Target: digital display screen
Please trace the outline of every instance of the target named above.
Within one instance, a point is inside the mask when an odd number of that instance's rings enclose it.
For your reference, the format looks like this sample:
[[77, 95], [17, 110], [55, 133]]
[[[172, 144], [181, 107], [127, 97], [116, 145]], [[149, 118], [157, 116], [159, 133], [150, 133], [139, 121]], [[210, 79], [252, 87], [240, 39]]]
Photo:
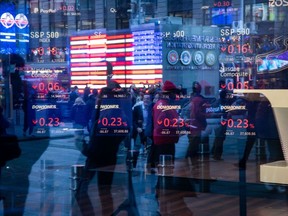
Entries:
[[260, 72], [275, 72], [283, 70], [287, 68], [288, 66], [288, 51], [286, 51], [278, 55], [273, 55], [273, 53], [261, 58], [257, 58], [257, 71]]
[[71, 86], [78, 86], [80, 92], [84, 89], [87, 83], [92, 88], [99, 89], [105, 87], [106, 83], [106, 74], [109, 63], [112, 67], [113, 73], [113, 79], [117, 80], [117, 82], [125, 87], [129, 87], [132, 83], [138, 87], [144, 84], [155, 84], [162, 80], [162, 39], [159, 32], [155, 30], [146, 30], [145, 29], [136, 31], [127, 30], [124, 32], [105, 32], [97, 31], [93, 34], [89, 32], [83, 35], [77, 35], [70, 37], [70, 58]]
[[15, 8], [15, 5], [12, 3], [5, 3], [1, 2], [0, 5], [0, 53], [3, 54], [15, 53], [20, 54], [26, 54], [28, 46], [29, 40], [29, 22], [27, 16], [19, 10], [18, 12]]
[[112, 94], [104, 94], [102, 98], [100, 107], [96, 107], [96, 109], [99, 109], [99, 117], [97, 123], [97, 129], [96, 133], [101, 136], [106, 136], [110, 135], [119, 136], [127, 135], [130, 133], [130, 129], [132, 124], [132, 113], [131, 111], [132, 107], [132, 103], [130, 95], [126, 93], [120, 92], [115, 92]]
[[233, 20], [233, 8], [231, 7], [216, 7], [212, 8], [212, 24], [215, 25], [231, 25]]

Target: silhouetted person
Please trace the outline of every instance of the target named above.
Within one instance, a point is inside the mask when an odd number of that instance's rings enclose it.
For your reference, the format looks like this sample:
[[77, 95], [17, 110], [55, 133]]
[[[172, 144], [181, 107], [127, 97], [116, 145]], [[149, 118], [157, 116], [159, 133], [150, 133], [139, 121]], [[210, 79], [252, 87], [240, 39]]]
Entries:
[[71, 112], [71, 119], [73, 122], [73, 128], [78, 129], [75, 134], [76, 136], [76, 140], [83, 140], [84, 138], [84, 128], [87, 127], [88, 123], [87, 110], [86, 104], [85, 103], [81, 97], [77, 97], [72, 107]]
[[268, 153], [269, 153], [268, 157], [268, 161], [271, 162], [280, 160], [284, 160], [284, 157], [278, 132], [273, 110], [270, 103], [267, 98], [262, 98], [262, 99], [258, 106], [256, 113], [255, 121], [257, 134], [260, 140], [267, 143]]
[[36, 116], [36, 111], [37, 110], [33, 109], [33, 105], [35, 105], [36, 93], [35, 88], [34, 90], [30, 83], [26, 83], [24, 91], [24, 97], [22, 106], [24, 114], [24, 121], [23, 132], [23, 136], [26, 136], [27, 129], [29, 135], [32, 135], [33, 131], [35, 124], [34, 126], [33, 120], [35, 120]]
[[97, 96], [93, 95], [95, 94], [91, 94], [88, 96], [88, 100], [86, 102], [86, 108], [87, 112], [86, 112], [88, 124], [87, 125], [87, 129], [90, 135], [91, 132], [91, 130], [93, 123], [93, 119], [95, 118], [96, 110], [96, 108], [95, 110]]
[[[99, 125], [103, 123], [102, 119], [104, 118], [110, 121], [113, 118], [120, 120], [120, 116], [123, 111], [121, 108], [117, 109], [109, 109], [101, 108], [102, 105], [109, 105], [104, 103], [106, 97], [110, 98], [109, 97], [114, 94], [125, 94], [120, 85], [114, 81], [110, 81], [107, 87], [101, 89], [100, 93], [97, 99], [97, 106], [96, 113], [88, 147], [87, 152], [87, 157], [85, 165], [85, 176], [86, 180], [82, 181], [80, 185], [79, 189], [76, 194], [76, 198], [81, 208], [81, 203], [85, 205], [84, 207], [90, 206], [92, 209], [88, 193], [88, 187], [90, 182], [97, 172], [97, 181], [99, 196], [101, 199], [106, 197], [106, 200], [100, 200], [105, 206], [110, 205], [108, 209], [111, 209], [111, 214], [113, 210], [113, 200], [111, 192], [111, 187], [113, 180], [113, 168], [116, 164], [117, 160], [117, 154], [120, 143], [125, 139], [126, 135], [101, 134], [98, 129], [99, 129]], [[112, 171], [108, 172], [97, 171], [97, 169], [103, 167], [107, 167], [107, 166], [111, 167]], [[121, 121], [127, 121], [124, 116], [121, 116]]]
[[227, 114], [226, 110], [222, 109], [222, 106], [230, 105], [232, 103], [228, 100], [227, 95], [227, 91], [226, 89], [222, 89], [219, 94], [219, 98], [215, 103], [210, 106], [213, 108], [217, 108], [217, 112], [211, 114], [212, 117], [216, 117], [220, 119], [220, 121], [217, 126], [214, 130], [215, 134], [215, 137], [211, 151], [212, 156], [214, 160], [222, 160], [223, 146], [226, 136], [227, 122], [227, 118], [228, 112]]
[[91, 92], [91, 91], [90, 87], [86, 84], [86, 87], [84, 88], [83, 97], [84, 102], [86, 102], [88, 99]]
[[[4, 117], [3, 112], [3, 108], [4, 107], [0, 106], [0, 139], [2, 135], [3, 136], [7, 134], [6, 130], [9, 128], [10, 124], [10, 122]], [[3, 167], [4, 166], [6, 161], [4, 159], [0, 153], [1, 157], [0, 158], [0, 178], [1, 176], [1, 167]], [[0, 149], [2, 152], [3, 150], [4, 149]], [[1, 143], [0, 146], [1, 148]]]
[[250, 93], [249, 95], [248, 93], [244, 99], [246, 101], [244, 102], [247, 110], [247, 119], [242, 120], [248, 122], [243, 124], [247, 124], [247, 129], [246, 127], [247, 134], [248, 132], [247, 139], [245, 145], [244, 153], [240, 160], [239, 161], [239, 166], [240, 168], [244, 168], [246, 167], [246, 163], [249, 157], [251, 151], [257, 139], [257, 129], [255, 128], [256, 114], [260, 100], [260, 94], [256, 93]]
[[3, 112], [4, 111], [2, 106], [0, 104], [0, 136], [8, 134], [7, 133], [6, 129], [7, 131], [8, 127], [9, 129], [10, 123], [4, 115]]
[[71, 91], [69, 95], [69, 101], [68, 101], [71, 107], [72, 107], [77, 97], [79, 97], [78, 86], [74, 86]]

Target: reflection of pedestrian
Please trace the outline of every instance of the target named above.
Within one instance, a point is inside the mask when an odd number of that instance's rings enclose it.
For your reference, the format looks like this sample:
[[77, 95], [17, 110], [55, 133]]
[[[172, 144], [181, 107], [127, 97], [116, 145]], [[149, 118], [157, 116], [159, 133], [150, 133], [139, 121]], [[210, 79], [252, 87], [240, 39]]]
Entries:
[[227, 98], [227, 91], [226, 89], [222, 89], [219, 95], [219, 99], [215, 102], [217, 103], [212, 104], [212, 107], [217, 107], [218, 112], [213, 114], [212, 117], [216, 117], [220, 119], [217, 126], [214, 131], [215, 133], [215, 137], [211, 151], [212, 156], [214, 160], [222, 160], [223, 146], [226, 137], [227, 121], [227, 112], [221, 108], [223, 106], [230, 105], [230, 101]]
[[88, 123], [87, 112], [87, 108], [85, 103], [81, 97], [77, 97], [72, 107], [71, 114], [71, 118], [73, 122], [73, 128], [77, 129], [80, 131], [76, 131], [75, 136], [76, 134], [76, 139], [83, 140], [84, 138], [84, 128], [87, 127]]
[[[10, 125], [9, 121], [4, 117], [3, 113], [3, 109], [1, 105], [0, 106], [0, 136], [6, 135], [7, 134], [6, 130]], [[1, 167], [4, 166], [6, 161], [2, 161], [2, 158], [0, 158], [0, 178], [1, 176]]]
[[90, 88], [87, 83], [85, 89], [84, 87], [83, 98], [83, 99], [85, 103], [88, 99], [91, 92]]
[[8, 120], [4, 117], [3, 111], [4, 111], [2, 106], [0, 104], [0, 136], [3, 135], [7, 134], [6, 129], [9, 128], [10, 124]]
[[87, 117], [88, 124], [87, 125], [87, 129], [90, 135], [91, 131], [91, 130], [93, 123], [93, 117], [95, 114], [96, 108], [95, 110], [96, 101], [96, 97], [98, 97], [93, 94], [91, 94], [88, 96], [88, 100], [86, 101]]
[[[169, 122], [177, 121], [179, 116], [176, 109], [169, 109], [169, 106], [174, 104], [176, 98], [176, 94], [179, 92], [177, 88], [173, 83], [169, 81], [165, 81], [162, 90], [160, 97], [153, 107], [152, 115], [153, 121], [153, 143], [150, 155], [149, 157], [151, 161], [151, 168], [153, 168], [156, 166], [159, 160], [159, 157], [161, 154], [166, 155], [172, 155], [173, 162], [175, 157], [175, 144], [179, 141], [179, 137], [176, 133], [177, 128], [170, 127], [170, 123], [167, 128], [163, 122], [171, 121]], [[165, 134], [166, 131], [169, 134]], [[154, 169], [150, 171], [155, 171]]]
[[284, 160], [283, 152], [282, 150], [276, 123], [271, 105], [269, 101], [265, 98], [264, 100], [264, 97], [260, 103], [259, 102], [258, 108], [256, 114], [255, 121], [257, 134], [260, 140], [267, 143], [268, 150], [269, 154], [268, 158], [269, 162], [271, 162], [279, 160]]
[[[148, 93], [143, 96], [143, 103], [138, 105], [134, 107], [133, 112], [133, 129], [132, 138], [134, 142], [134, 148], [136, 151], [134, 155], [134, 169], [136, 166], [136, 164], [139, 152], [141, 148], [142, 147], [147, 148], [149, 144], [146, 142], [152, 141], [152, 110], [151, 97]], [[138, 134], [140, 138], [140, 143], [137, 142], [137, 138]]]
[[189, 143], [189, 144], [186, 156], [192, 158], [193, 160], [197, 160], [198, 151], [200, 146], [201, 140], [201, 132], [206, 129], [207, 124], [206, 115], [206, 102], [204, 98], [201, 94], [202, 87], [201, 86], [199, 82], [193, 82], [192, 87], [191, 101], [190, 122], [190, 134], [188, 135]]
[[[97, 181], [100, 199], [106, 199], [101, 201], [103, 206], [105, 205], [109, 210], [113, 211], [113, 201], [111, 191], [111, 187], [113, 179], [113, 168], [116, 164], [117, 160], [117, 154], [120, 143], [125, 139], [126, 135], [119, 135], [111, 136], [111, 134], [98, 134], [97, 125], [98, 127], [98, 120], [101, 114], [100, 109], [102, 102], [104, 96], [111, 95], [115, 94], [115, 90], [117, 89], [117, 95], [120, 92], [125, 93], [121, 89], [120, 85], [116, 82], [110, 81], [108, 87], [102, 88], [99, 95], [97, 99], [97, 108], [91, 135], [90, 138], [87, 157], [85, 165], [85, 173], [87, 180], [83, 180], [77, 193], [76, 196], [77, 201], [81, 203], [85, 203], [85, 205], [92, 208], [89, 204], [93, 205], [89, 202], [88, 187], [90, 182], [96, 174], [96, 169], [101, 167], [112, 166], [112, 172], [97, 172]], [[108, 115], [104, 118], [117, 118], [117, 111], [109, 109], [105, 109], [103, 112]], [[102, 210], [105, 212], [105, 209]]]
[[79, 97], [78, 86], [74, 86], [71, 91], [69, 95], [69, 104], [72, 106], [74, 103], [77, 97]]
[[255, 122], [256, 114], [258, 107], [260, 99], [260, 94], [256, 93], [256, 94], [249, 93], [245, 98], [245, 106], [247, 110], [247, 119], [242, 120], [248, 122], [243, 124], [247, 124], [247, 126], [246, 130], [248, 134], [247, 135], [246, 143], [245, 146], [244, 153], [239, 162], [239, 166], [240, 168], [244, 168], [246, 167], [246, 163], [249, 157], [251, 151], [255, 143], [257, 138], [256, 133]]
[[24, 92], [24, 97], [22, 106], [24, 114], [24, 119], [23, 136], [26, 136], [27, 129], [29, 135], [32, 135], [33, 131], [35, 124], [34, 126], [33, 120], [36, 120], [36, 111], [37, 110], [33, 109], [33, 105], [35, 105], [36, 92], [33, 88], [30, 83], [26, 83], [25, 89]]

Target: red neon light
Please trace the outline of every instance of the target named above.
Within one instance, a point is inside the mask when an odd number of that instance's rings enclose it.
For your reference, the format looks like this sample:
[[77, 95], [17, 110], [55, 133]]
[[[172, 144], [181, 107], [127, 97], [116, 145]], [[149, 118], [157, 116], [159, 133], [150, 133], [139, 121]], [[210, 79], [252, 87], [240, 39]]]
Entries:
[[83, 49], [87, 49], [90, 47], [87, 45], [72, 45], [71, 47], [70, 45], [70, 50], [74, 50]]
[[106, 57], [128, 57], [133, 56], [133, 53], [131, 52], [125, 52], [127, 53], [123, 52], [124, 53], [120, 52], [122, 53], [108, 53], [107, 52]]
[[118, 48], [126, 48], [133, 47], [133, 44], [127, 44], [123, 43], [125, 44], [121, 43], [123, 44], [107, 44], [107, 48], [109, 49]]
[[128, 65], [126, 66], [130, 65], [133, 65], [133, 62], [129, 61], [122, 61], [120, 62], [112, 62], [112, 65], [115, 66], [123, 66]]

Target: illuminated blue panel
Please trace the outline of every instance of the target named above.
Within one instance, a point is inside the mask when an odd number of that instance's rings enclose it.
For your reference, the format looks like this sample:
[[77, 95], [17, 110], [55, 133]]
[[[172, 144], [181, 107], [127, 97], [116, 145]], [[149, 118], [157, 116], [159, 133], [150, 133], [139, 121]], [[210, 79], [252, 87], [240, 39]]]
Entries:
[[134, 42], [134, 64], [162, 64], [162, 41], [161, 34], [160, 32], [156, 32], [153, 30], [145, 30], [143, 31], [137, 31], [133, 32]]
[[3, 54], [15, 53], [20, 54], [26, 54], [29, 40], [29, 31], [28, 18], [24, 13], [16, 11], [14, 4], [10, 3], [1, 3], [0, 6], [0, 48], [1, 46], [0, 53]]

